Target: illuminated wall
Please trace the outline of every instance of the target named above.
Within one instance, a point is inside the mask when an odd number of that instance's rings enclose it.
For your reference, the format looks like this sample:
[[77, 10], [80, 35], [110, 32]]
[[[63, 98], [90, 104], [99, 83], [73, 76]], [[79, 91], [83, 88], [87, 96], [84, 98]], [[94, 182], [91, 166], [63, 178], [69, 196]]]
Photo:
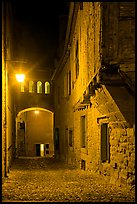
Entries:
[[14, 115], [13, 96], [13, 92], [10, 79], [10, 76], [12, 72], [10, 64], [10, 62], [12, 59], [13, 54], [12, 45], [12, 10], [11, 6], [9, 2], [3, 2], [2, 7], [3, 11], [2, 14], [2, 178], [8, 174], [10, 170], [11, 165], [15, 151], [14, 141], [15, 131]]
[[[41, 156], [52, 157], [54, 153], [54, 149], [53, 130], [53, 113], [48, 111], [37, 110], [37, 112], [34, 111], [36, 110], [32, 110], [19, 114], [21, 115], [17, 117], [17, 155], [20, 156], [31, 156], [29, 157], [35, 156]], [[25, 125], [25, 130], [24, 128], [20, 128], [20, 121], [24, 121]], [[42, 153], [43, 145], [45, 145], [45, 152], [44, 154]], [[37, 145], [39, 149], [40, 148], [41, 153], [38, 155], [40, 153], [37, 153]], [[49, 147], [46, 146], [49, 144]]]
[[[110, 177], [110, 183], [118, 183], [134, 184], [135, 180], [135, 141], [134, 110], [135, 108], [134, 97], [131, 90], [134, 84], [135, 70], [134, 45], [134, 30], [135, 32], [134, 17], [135, 11], [134, 3], [120, 2], [115, 2], [111, 3], [107, 2], [84, 2], [80, 5], [77, 3], [72, 3], [70, 7], [70, 14], [74, 14], [72, 22], [67, 22], [70, 29], [66, 35], [71, 36], [67, 42], [69, 45], [64, 47], [64, 55], [61, 60], [60, 64], [54, 77], [55, 97], [55, 126], [58, 130], [60, 140], [59, 143], [60, 144], [58, 153], [61, 159], [73, 164], [83, 169], [93, 171]], [[100, 71], [106, 64], [109, 68], [110, 73], [106, 74], [106, 78], [101, 82]], [[125, 73], [126, 77], [120, 76], [116, 70], [117, 66]], [[132, 83], [129, 83], [130, 79]]]

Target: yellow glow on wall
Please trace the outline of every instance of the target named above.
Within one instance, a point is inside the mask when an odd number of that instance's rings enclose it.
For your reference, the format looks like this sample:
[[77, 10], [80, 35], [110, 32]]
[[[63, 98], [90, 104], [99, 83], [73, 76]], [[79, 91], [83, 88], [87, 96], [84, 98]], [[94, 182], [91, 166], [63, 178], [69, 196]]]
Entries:
[[37, 110], [35, 110], [35, 114], [39, 114], [39, 111]]
[[25, 75], [23, 74], [17, 74], [15, 75], [18, 82], [23, 82], [25, 78]]

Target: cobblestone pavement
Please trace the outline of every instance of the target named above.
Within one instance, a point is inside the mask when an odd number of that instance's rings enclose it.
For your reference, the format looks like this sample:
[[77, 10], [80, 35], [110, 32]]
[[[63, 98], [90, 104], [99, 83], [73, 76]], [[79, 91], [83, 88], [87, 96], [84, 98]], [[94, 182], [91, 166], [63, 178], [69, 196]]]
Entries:
[[102, 176], [97, 175], [93, 173], [78, 169], [72, 166], [69, 166], [54, 159], [37, 158], [29, 159], [31, 158], [26, 159], [20, 158], [15, 160], [13, 164], [8, 177], [5, 181], [2, 186], [2, 202], [49, 202], [135, 202], [135, 193], [133, 189], [131, 190], [125, 187], [120, 187], [109, 184], [107, 179]]

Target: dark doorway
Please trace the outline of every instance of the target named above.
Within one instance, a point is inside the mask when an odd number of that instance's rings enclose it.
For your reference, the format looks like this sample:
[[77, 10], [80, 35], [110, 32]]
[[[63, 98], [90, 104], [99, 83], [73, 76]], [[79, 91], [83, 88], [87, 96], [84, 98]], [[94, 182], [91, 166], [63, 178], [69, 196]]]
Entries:
[[40, 144], [36, 144], [36, 156], [40, 156]]

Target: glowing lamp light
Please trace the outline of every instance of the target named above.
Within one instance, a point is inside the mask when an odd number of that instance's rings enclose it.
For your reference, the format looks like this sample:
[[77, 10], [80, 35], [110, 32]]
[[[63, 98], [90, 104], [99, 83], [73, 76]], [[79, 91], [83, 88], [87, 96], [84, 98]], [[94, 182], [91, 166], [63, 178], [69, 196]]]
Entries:
[[37, 110], [35, 110], [35, 114], [38, 114], [40, 112]]
[[15, 75], [18, 82], [23, 82], [25, 78], [25, 75], [23, 74], [17, 74]]

